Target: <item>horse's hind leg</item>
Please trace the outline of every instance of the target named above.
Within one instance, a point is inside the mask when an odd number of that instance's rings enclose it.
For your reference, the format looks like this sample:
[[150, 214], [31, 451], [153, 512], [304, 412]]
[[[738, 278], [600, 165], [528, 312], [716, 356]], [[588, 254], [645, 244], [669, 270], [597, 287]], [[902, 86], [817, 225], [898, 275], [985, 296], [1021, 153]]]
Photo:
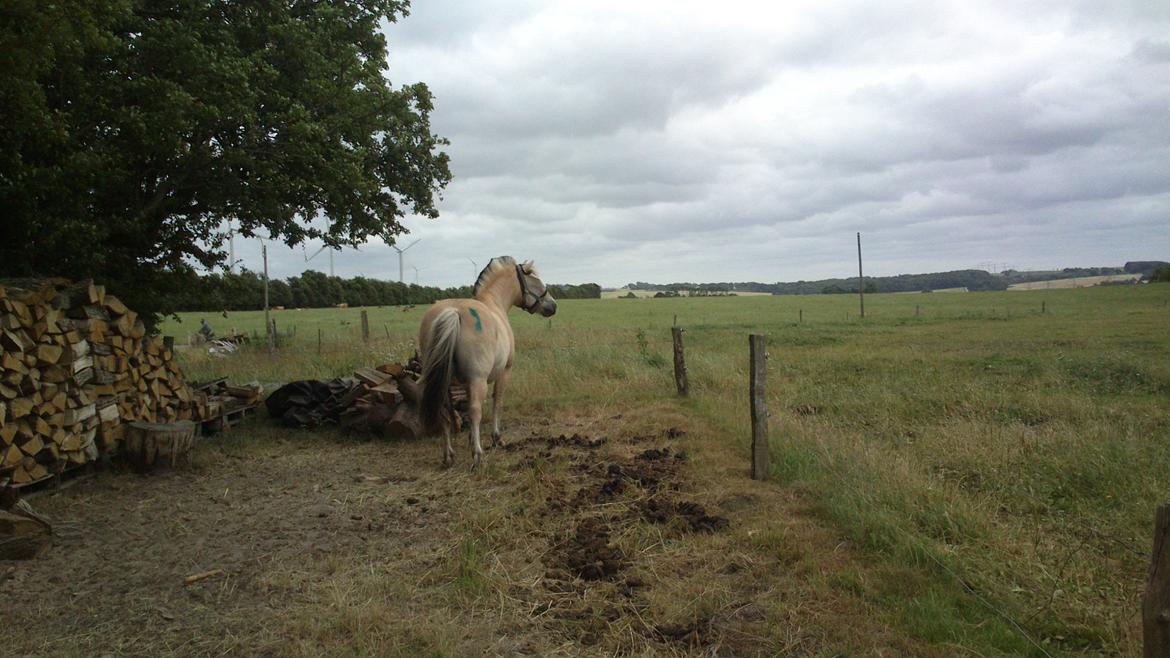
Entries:
[[473, 469], [477, 467], [483, 462], [483, 450], [480, 439], [480, 429], [482, 417], [482, 407], [487, 394], [487, 381], [481, 377], [471, 381], [468, 387], [469, 398], [470, 434], [470, 440], [474, 455]]
[[452, 428], [449, 423], [444, 423], [443, 428], [444, 441], [445, 445], [443, 456], [443, 466], [450, 466], [454, 464], [455, 458], [455, 452], [452, 446], [451, 439]]
[[493, 397], [493, 429], [491, 437], [492, 441], [491, 445], [494, 447], [503, 445], [501, 430], [502, 406], [503, 397], [507, 386], [507, 382], [510, 375], [510, 369], [505, 369], [503, 373], [497, 378], [494, 384]]

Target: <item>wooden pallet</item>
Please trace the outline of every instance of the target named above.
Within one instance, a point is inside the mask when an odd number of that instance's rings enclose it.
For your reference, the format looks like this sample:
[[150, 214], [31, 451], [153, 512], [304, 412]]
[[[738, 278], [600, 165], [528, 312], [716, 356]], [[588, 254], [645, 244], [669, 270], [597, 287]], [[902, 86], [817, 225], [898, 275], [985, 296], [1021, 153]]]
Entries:
[[20, 484], [13, 484], [5, 478], [0, 478], [0, 489], [9, 489], [19, 491], [22, 496], [46, 490], [52, 490], [65, 486], [70, 486], [75, 482], [89, 478], [96, 473], [101, 463], [100, 460], [77, 464], [73, 464], [59, 472], [51, 473], [42, 479]]
[[258, 402], [251, 405], [239, 407], [230, 410], [226, 410], [220, 415], [214, 418], [203, 421], [200, 425], [201, 433], [206, 435], [229, 431], [234, 427], [240, 424], [248, 417], [255, 415], [259, 406]]

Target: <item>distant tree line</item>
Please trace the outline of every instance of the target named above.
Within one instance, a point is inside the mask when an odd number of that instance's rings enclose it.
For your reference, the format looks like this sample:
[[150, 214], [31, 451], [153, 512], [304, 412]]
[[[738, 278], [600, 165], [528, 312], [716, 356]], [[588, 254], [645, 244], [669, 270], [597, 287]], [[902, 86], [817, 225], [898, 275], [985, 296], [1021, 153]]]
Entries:
[[[381, 306], [431, 303], [440, 299], [471, 297], [472, 286], [441, 288], [359, 277], [349, 278], [331, 277], [318, 271], [305, 271], [300, 276], [269, 280], [269, 303], [271, 307], [302, 308], [325, 308], [345, 304], [351, 306]], [[209, 312], [257, 310], [263, 309], [264, 289], [262, 275], [245, 270], [237, 274], [218, 273], [193, 277], [189, 285], [181, 286], [174, 294], [172, 307], [182, 311], [204, 311]], [[598, 284], [550, 285], [549, 292], [557, 299], [599, 298], [601, 290]]]
[[[980, 270], [960, 270], [948, 272], [904, 275], [888, 277], [865, 277], [865, 292], [914, 292], [939, 289], [964, 287], [970, 290], [1005, 290], [1008, 284], [1002, 277]], [[763, 292], [775, 294], [818, 294], [857, 293], [857, 281], [855, 277], [805, 281], [768, 283], [752, 282], [687, 283], [653, 284], [642, 282], [633, 283], [626, 286], [632, 290], [645, 290], [650, 289], [737, 292]]]
[[[971, 291], [993, 291], [1006, 290], [1010, 285], [1038, 281], [1130, 273], [1141, 274], [1147, 279], [1159, 268], [1170, 264], [1159, 261], [1127, 262], [1123, 268], [1111, 267], [1067, 268], [1049, 271], [1026, 271], [1006, 270], [998, 274], [973, 269], [921, 274], [908, 274], [884, 277], [866, 277], [864, 291], [868, 293], [881, 292], [917, 292], [956, 288], [965, 288]], [[768, 283], [754, 282], [727, 282], [705, 283], [680, 282], [667, 284], [639, 282], [626, 285], [629, 290], [662, 290], [670, 292], [691, 291], [691, 295], [737, 292], [763, 292], [782, 295], [840, 294], [857, 292], [857, 277], [849, 277], [806, 281]]]

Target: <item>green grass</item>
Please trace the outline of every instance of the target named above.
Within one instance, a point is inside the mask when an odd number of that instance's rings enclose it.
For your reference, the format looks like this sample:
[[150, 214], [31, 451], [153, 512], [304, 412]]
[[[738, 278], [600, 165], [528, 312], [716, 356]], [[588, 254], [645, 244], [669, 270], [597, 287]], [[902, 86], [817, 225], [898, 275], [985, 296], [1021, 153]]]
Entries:
[[[1169, 285], [1024, 292], [866, 296], [866, 320], [858, 318], [856, 297], [836, 296], [564, 301], [553, 321], [512, 313], [519, 353], [506, 409], [518, 414], [604, 413], [673, 398], [670, 328], [675, 316], [684, 329], [692, 398], [677, 404], [720, 429], [713, 441], [739, 442], [745, 454], [750, 430], [747, 406], [747, 333], [769, 334], [768, 400], [772, 415], [772, 454], [775, 485], [795, 488], [812, 501], [818, 514], [871, 557], [875, 585], [865, 590], [904, 632], [930, 642], [959, 644], [987, 655], [1042, 654], [1004, 619], [1012, 618], [1051, 654], [1136, 655], [1140, 650], [1139, 601], [1144, 582], [1152, 512], [1170, 488], [1170, 364]], [[358, 366], [407, 357], [422, 310], [369, 309], [372, 342], [361, 342], [359, 309], [276, 312], [279, 329], [292, 332], [275, 358], [256, 348], [223, 360], [184, 351], [189, 377], [273, 381], [346, 375]], [[262, 330], [262, 314], [242, 313], [212, 320], [218, 329]], [[180, 338], [199, 325], [197, 313], [163, 327]]]

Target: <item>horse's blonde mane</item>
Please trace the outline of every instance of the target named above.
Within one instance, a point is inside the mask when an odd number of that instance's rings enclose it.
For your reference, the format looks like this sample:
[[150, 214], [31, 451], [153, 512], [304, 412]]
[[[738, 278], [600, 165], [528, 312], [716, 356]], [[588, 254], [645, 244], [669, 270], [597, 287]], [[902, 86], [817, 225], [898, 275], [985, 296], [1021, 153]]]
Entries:
[[[499, 273], [504, 271], [513, 272], [518, 264], [512, 256], [499, 256], [491, 259], [487, 265], [480, 273], [473, 287], [473, 296], [477, 296], [485, 285]], [[539, 277], [539, 275], [532, 261], [527, 261], [520, 266], [526, 274]]]

